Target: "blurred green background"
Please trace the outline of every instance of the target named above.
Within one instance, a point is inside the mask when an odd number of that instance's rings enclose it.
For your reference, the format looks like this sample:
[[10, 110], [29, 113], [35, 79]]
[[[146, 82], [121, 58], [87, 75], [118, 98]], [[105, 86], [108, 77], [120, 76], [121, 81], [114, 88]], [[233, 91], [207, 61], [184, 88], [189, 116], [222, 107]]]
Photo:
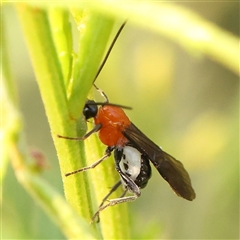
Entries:
[[[175, 196], [172, 191], [155, 169], [146, 189], [142, 190], [142, 196], [133, 203], [128, 203], [131, 219], [131, 227], [134, 238], [143, 238], [148, 237], [170, 239], [239, 239], [239, 80], [237, 76], [222, 66], [201, 55], [192, 52], [188, 52], [166, 38], [153, 33], [145, 29], [137, 28], [129, 21], [118, 40], [108, 61], [96, 83], [108, 96], [111, 102], [130, 106], [134, 109], [126, 112], [130, 118], [142, 131], [167, 152], [183, 162], [191, 177], [197, 197], [192, 203]], [[43, 152], [47, 160], [47, 168], [42, 175], [63, 194], [60, 172], [56, 154], [52, 141], [46, 117], [17, 16], [14, 8], [10, 5], [4, 4], [3, 12], [8, 45], [10, 52], [11, 69], [18, 88], [20, 105], [24, 119], [27, 139], [30, 148], [36, 148]], [[30, 197], [18, 183], [10, 165], [3, 183], [2, 232], [3, 239], [59, 239], [64, 238], [60, 231], [37, 204]], [[239, 37], [239, 3], [227, 2], [193, 2], [195, 3], [176, 3], [193, 10], [205, 18]], [[119, 29], [117, 24], [112, 35]]]

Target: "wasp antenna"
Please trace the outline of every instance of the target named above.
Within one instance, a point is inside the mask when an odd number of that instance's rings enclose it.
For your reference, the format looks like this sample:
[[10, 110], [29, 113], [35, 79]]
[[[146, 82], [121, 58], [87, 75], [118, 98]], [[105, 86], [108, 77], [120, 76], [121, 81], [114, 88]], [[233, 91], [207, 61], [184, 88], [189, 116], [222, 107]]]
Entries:
[[108, 106], [113, 106], [126, 109], [128, 110], [132, 110], [132, 107], [122, 105], [113, 103], [105, 102], [92, 102], [90, 103], [89, 104], [89, 105], [93, 105]]
[[125, 21], [121, 26], [118, 31], [113, 40], [104, 58], [102, 63], [101, 64], [95, 77], [93, 81], [93, 84], [97, 91], [99, 91], [101, 95], [105, 98], [105, 103], [108, 103], [109, 102], [108, 98], [104, 92], [99, 88], [96, 86], [95, 82], [100, 73], [106, 62], [110, 54], [112, 49], [116, 42], [121, 32], [125, 25], [126, 25], [127, 21]]
[[112, 49], [116, 42], [116, 41], [118, 38], [121, 32], [125, 25], [126, 25], [127, 21], [125, 21], [121, 26], [118, 31], [111, 44], [104, 58], [102, 63], [101, 64], [95, 77], [93, 81], [93, 83], [94, 83], [99, 75], [107, 60], [110, 54]]

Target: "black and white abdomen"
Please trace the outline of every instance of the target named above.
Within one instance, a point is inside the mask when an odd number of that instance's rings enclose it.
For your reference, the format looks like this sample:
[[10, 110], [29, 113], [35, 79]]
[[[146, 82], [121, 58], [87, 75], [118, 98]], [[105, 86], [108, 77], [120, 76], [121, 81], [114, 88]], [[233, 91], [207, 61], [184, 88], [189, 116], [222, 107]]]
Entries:
[[[115, 150], [114, 155], [116, 163], [120, 169], [122, 173], [126, 175], [134, 181], [139, 188], [144, 188], [147, 184], [147, 183], [151, 176], [151, 168], [149, 162], [149, 160], [144, 156], [135, 148], [131, 146], [125, 146], [124, 148], [118, 149]], [[127, 187], [123, 180], [122, 182], [124, 186]]]

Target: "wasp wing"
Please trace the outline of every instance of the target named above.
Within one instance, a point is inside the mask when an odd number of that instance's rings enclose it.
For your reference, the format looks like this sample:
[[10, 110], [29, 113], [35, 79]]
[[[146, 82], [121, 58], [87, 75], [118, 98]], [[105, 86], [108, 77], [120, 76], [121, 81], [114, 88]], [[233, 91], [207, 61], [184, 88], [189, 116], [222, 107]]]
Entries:
[[193, 188], [192, 187], [190, 178], [182, 163], [164, 151], [158, 146], [153, 142], [144, 134], [132, 123], [128, 127], [122, 131], [123, 134], [130, 142], [132, 144], [143, 154], [151, 161], [163, 178], [169, 183], [171, 187], [177, 195], [182, 197], [188, 200], [193, 200], [196, 196]]

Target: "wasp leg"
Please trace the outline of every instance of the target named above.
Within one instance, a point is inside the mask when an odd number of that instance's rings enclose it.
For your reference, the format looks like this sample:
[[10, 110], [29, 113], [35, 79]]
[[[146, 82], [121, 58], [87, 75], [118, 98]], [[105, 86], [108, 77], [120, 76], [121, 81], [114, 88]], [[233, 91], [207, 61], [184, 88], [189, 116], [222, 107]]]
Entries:
[[[121, 184], [121, 180], [119, 180], [111, 189], [109, 193], [104, 197], [100, 205], [99, 204], [99, 209], [105, 202], [105, 200], [106, 202], [108, 198], [114, 191], [118, 190], [117, 189]], [[120, 197], [120, 198], [124, 197], [127, 191], [127, 188]], [[97, 218], [96, 222], [99, 222], [100, 220], [99, 215], [95, 217]]]
[[119, 180], [111, 189], [109, 193], [104, 197], [100, 205], [99, 204], [99, 208], [100, 208], [112, 193], [117, 190], [117, 189], [121, 184], [121, 180]]
[[[121, 185], [121, 180], [119, 181], [114, 185], [110, 191], [104, 198], [102, 201], [102, 202], [99, 206], [99, 208], [101, 208], [110, 195]], [[126, 194], [128, 190], [129, 189], [125, 189], [121, 196], [118, 198], [123, 198]], [[98, 212], [98, 216], [94, 217], [97, 218], [95, 217], [99, 218], [95, 221], [99, 222], [100, 221], [99, 214]]]
[[81, 169], [76, 170], [72, 172], [66, 173], [65, 175], [66, 177], [71, 175], [74, 174], [84, 171], [86, 171], [90, 169], [93, 169], [94, 168], [104, 160], [110, 156], [112, 151], [114, 150], [114, 147], [108, 147], [105, 152], [105, 155], [101, 158], [89, 166], [81, 168]]
[[70, 140], [75, 140], [79, 141], [80, 140], [84, 140], [94, 133], [98, 131], [99, 131], [102, 126], [101, 124], [96, 124], [98, 125], [95, 125], [93, 129], [87, 133], [82, 137], [69, 137], [60, 135], [56, 135], [60, 138], [62, 138]]
[[[96, 218], [99, 217], [99, 213], [109, 206], [113, 206], [122, 203], [127, 202], [131, 202], [137, 199], [141, 194], [140, 189], [132, 179], [123, 173], [122, 172], [121, 170], [117, 168], [117, 170], [121, 176], [122, 182], [123, 180], [126, 187], [126, 189], [120, 198], [119, 198], [108, 200], [108, 203], [105, 205], [103, 205], [104, 201], [103, 201], [98, 210], [94, 215], [91, 222], [92, 224]], [[127, 191], [128, 190], [134, 194], [135, 195], [131, 196], [124, 197]], [[104, 200], [106, 198], [105, 196]], [[117, 184], [114, 186], [115, 187]]]
[[122, 197], [114, 199], [108, 200], [108, 203], [105, 205], [101, 206], [98, 210], [94, 215], [92, 218], [91, 224], [92, 223], [93, 223], [96, 218], [99, 217], [99, 213], [105, 209], [110, 206], [113, 206], [118, 204], [127, 202], [131, 202], [135, 200], [139, 197], [138, 195], [134, 195], [132, 196]]

